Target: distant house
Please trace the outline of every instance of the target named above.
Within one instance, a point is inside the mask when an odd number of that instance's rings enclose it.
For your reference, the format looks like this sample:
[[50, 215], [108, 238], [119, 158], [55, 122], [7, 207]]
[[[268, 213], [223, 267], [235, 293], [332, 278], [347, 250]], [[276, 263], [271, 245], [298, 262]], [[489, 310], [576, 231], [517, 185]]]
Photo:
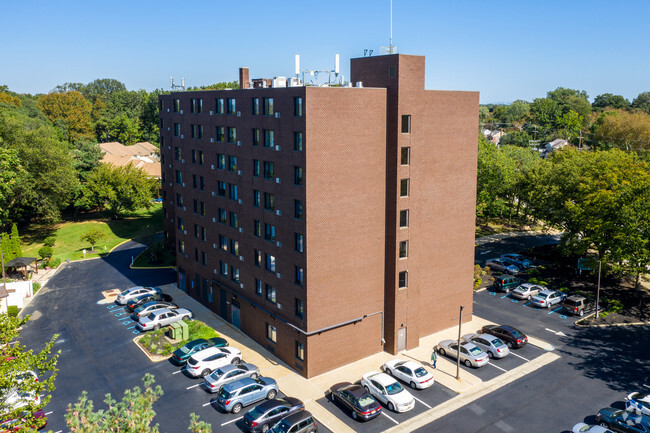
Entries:
[[101, 163], [111, 163], [117, 166], [124, 166], [131, 162], [137, 167], [143, 169], [150, 177], [161, 178], [161, 167], [158, 154], [158, 150], [155, 146], [148, 142], [141, 142], [130, 146], [126, 146], [118, 142], [111, 142], [98, 144], [104, 153]]
[[482, 130], [483, 135], [495, 144], [499, 144], [502, 137], [506, 135], [502, 130], [496, 130], [492, 131], [488, 129], [483, 129], [485, 130]]
[[561, 149], [568, 145], [568, 144], [567, 140], [560, 139], [556, 139], [548, 143], [545, 147], [545, 151], [547, 154], [553, 152], [553, 151]]

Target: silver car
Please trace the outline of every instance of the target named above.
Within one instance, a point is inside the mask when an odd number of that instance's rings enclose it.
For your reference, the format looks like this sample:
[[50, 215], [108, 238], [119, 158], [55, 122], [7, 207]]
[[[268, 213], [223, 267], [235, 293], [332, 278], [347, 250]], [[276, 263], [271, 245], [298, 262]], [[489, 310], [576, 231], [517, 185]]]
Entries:
[[521, 299], [526, 299], [531, 300], [533, 296], [535, 296], [539, 293], [544, 290], [544, 287], [534, 284], [529, 283], [525, 283], [511, 291], [511, 295], [516, 298]]
[[489, 358], [502, 358], [508, 355], [510, 352], [509, 348], [498, 338], [489, 334], [478, 334], [474, 333], [472, 334], [467, 334], [462, 337], [462, 340], [475, 344], [477, 346], [487, 354]]
[[181, 320], [192, 318], [192, 311], [183, 308], [173, 309], [174, 310], [166, 309], [158, 310], [145, 317], [141, 317], [137, 325], [137, 328], [143, 331], [156, 330], [162, 327]]
[[236, 365], [232, 364], [226, 365], [217, 369], [209, 375], [205, 376], [203, 384], [204, 389], [211, 393], [218, 392], [223, 385], [230, 383], [242, 378], [249, 377], [256, 379], [259, 375], [259, 370], [257, 366], [247, 363], [241, 363]]
[[140, 317], [144, 317], [150, 314], [155, 311], [163, 309], [175, 309], [179, 307], [175, 304], [170, 302], [162, 301], [151, 301], [135, 309], [133, 315], [131, 316], [134, 320], [138, 320]]
[[519, 273], [520, 269], [516, 264], [510, 260], [501, 258], [488, 259], [485, 264], [493, 270], [511, 274]]
[[550, 308], [554, 305], [558, 305], [565, 299], [567, 295], [563, 292], [552, 290], [547, 289], [540, 292], [531, 299], [532, 303], [537, 306], [541, 308]]
[[115, 302], [119, 305], [126, 305], [129, 300], [138, 296], [149, 294], [162, 294], [161, 289], [154, 287], [149, 287], [137, 286], [125, 290], [120, 293], [117, 297]]
[[[489, 362], [489, 356], [474, 344], [470, 342], [461, 342], [460, 353], [460, 360], [468, 367], [481, 367]], [[458, 342], [455, 340], [443, 340], [435, 347], [440, 355], [448, 355], [453, 358], [458, 358]]]

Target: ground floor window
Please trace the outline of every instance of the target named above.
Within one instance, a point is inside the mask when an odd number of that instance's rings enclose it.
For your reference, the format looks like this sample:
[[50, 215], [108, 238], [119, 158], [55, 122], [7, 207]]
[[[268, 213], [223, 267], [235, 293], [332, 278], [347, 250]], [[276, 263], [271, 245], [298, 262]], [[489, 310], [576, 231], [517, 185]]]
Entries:
[[268, 323], [266, 323], [266, 338], [274, 342], [274, 343], [277, 342], [277, 336], [276, 327]]

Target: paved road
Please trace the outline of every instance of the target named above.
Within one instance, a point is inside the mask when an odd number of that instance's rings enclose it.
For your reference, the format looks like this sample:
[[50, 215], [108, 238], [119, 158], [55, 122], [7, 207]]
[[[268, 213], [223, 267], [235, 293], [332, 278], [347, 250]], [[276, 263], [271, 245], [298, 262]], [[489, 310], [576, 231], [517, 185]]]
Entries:
[[486, 236], [476, 239], [475, 258], [475, 263], [483, 265], [487, 259], [499, 256], [506, 253], [516, 253], [535, 246], [558, 243], [561, 235], [537, 234], [529, 232], [510, 232]]

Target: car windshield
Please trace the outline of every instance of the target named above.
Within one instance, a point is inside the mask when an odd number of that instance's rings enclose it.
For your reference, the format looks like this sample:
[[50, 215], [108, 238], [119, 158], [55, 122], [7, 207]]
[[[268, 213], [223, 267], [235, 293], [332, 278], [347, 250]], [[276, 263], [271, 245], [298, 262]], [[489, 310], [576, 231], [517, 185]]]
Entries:
[[395, 382], [386, 386], [387, 393], [390, 395], [394, 395], [402, 391], [403, 389], [399, 383]]
[[520, 332], [514, 329], [511, 329], [509, 330], [512, 336], [516, 338], [520, 336], [521, 336]]
[[231, 397], [231, 393], [226, 390], [222, 387], [219, 391], [218, 393], [219, 397], [224, 398], [222, 399], [227, 399]]
[[358, 401], [360, 406], [363, 407], [368, 406], [374, 403], [374, 398], [369, 395], [363, 395], [365, 396], [360, 397]]
[[427, 372], [424, 368], [420, 367], [419, 366], [416, 370], [415, 368], [415, 373], [416, 377], [422, 377], [426, 375], [427, 373]]
[[503, 343], [498, 339], [496, 338], [490, 341], [494, 347], [498, 347], [503, 346]]
[[147, 318], [152, 321], [154, 320], [155, 316], [154, 312], [153, 314], [152, 312]]
[[476, 347], [474, 347], [469, 349], [470, 353], [474, 356], [479, 356], [481, 353], [482, 352], [480, 348]]
[[272, 432], [279, 433], [287, 433], [292, 426], [292, 425], [288, 423], [284, 420], [282, 420], [273, 427]]
[[190, 352], [191, 351], [187, 346], [183, 346], [179, 349], [182, 353], [186, 354]]

